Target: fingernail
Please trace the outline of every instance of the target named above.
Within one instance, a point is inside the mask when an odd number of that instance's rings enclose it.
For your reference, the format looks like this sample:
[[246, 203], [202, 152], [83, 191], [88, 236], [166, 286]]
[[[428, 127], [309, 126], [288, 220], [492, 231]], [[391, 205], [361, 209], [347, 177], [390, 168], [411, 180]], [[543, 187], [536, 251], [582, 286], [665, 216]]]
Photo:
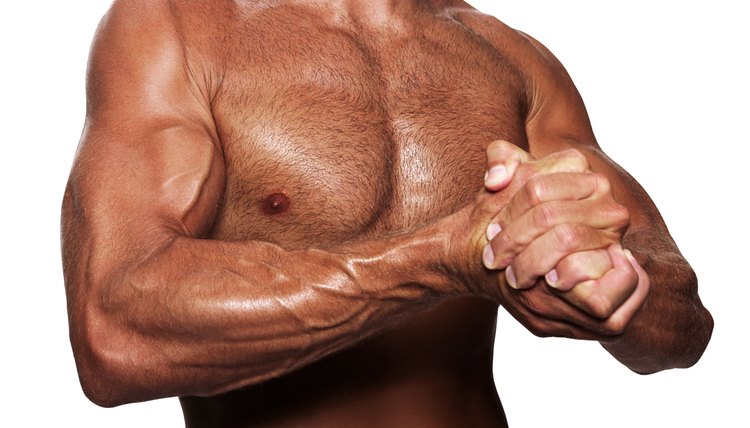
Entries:
[[559, 279], [558, 274], [555, 269], [551, 270], [546, 276], [545, 274], [545, 279], [548, 285], [553, 288], [557, 288], [556, 285]]
[[485, 186], [494, 186], [498, 185], [502, 183], [506, 180], [508, 176], [508, 172], [504, 165], [498, 165], [491, 168], [488, 172], [485, 181]]
[[627, 258], [632, 262], [636, 262], [636, 260], [631, 251], [627, 249], [624, 250], [624, 251], [626, 258]]
[[486, 236], [488, 240], [492, 240], [498, 234], [502, 231], [502, 229], [500, 225], [496, 223], [490, 223], [487, 228], [486, 231]]
[[494, 258], [494, 253], [490, 245], [486, 245], [483, 251], [483, 262], [485, 266], [489, 269], [493, 269]]
[[515, 275], [511, 266], [510, 266], [508, 267], [507, 267], [505, 272], [506, 274], [506, 279], [508, 283], [512, 288], [517, 289], [517, 280]]

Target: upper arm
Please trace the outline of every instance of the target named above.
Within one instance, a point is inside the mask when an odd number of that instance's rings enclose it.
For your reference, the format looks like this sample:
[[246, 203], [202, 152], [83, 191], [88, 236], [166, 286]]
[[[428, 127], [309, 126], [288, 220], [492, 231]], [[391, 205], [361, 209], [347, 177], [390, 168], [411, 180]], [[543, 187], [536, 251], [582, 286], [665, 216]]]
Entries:
[[197, 237], [207, 233], [212, 223], [223, 186], [223, 161], [206, 94], [191, 77], [183, 45], [167, 2], [150, 0], [116, 1], [101, 23], [92, 46], [87, 82], [87, 110], [86, 123], [63, 201], [63, 253], [67, 282], [78, 282], [82, 275], [105, 275], [124, 263], [141, 259], [175, 234]]
[[[526, 122], [526, 129], [530, 153], [536, 157], [542, 157], [551, 153], [572, 148], [580, 151], [586, 158], [594, 171], [604, 174], [610, 181], [615, 198], [630, 211], [631, 221], [626, 240], [636, 232], [645, 232], [652, 245], [663, 244], [662, 249], [677, 250], [657, 209], [646, 192], [630, 175], [603, 152], [596, 141], [583, 100], [563, 65], [540, 43], [527, 35], [520, 33], [518, 58], [527, 76], [529, 110]], [[658, 238], [658, 244], [653, 238]]]

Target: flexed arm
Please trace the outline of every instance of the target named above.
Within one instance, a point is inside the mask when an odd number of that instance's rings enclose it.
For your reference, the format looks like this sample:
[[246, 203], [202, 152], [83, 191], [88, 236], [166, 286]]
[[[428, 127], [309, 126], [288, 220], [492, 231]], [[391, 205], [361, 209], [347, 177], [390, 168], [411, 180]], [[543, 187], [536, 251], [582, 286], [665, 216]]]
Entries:
[[225, 182], [222, 151], [210, 111], [208, 89], [195, 81], [186, 63], [177, 30], [171, 26], [169, 11], [157, 2], [118, 2], [103, 22], [93, 47], [88, 84], [88, 111], [85, 129], [64, 199], [62, 226], [64, 267], [72, 343], [84, 390], [93, 401], [106, 406], [167, 396], [215, 394], [284, 374], [357, 342], [427, 308], [436, 298], [469, 293], [442, 269], [449, 239], [446, 225], [432, 225], [406, 235], [323, 250], [288, 251], [267, 242], [223, 242], [204, 239], [213, 222]]
[[699, 359], [709, 340], [713, 325], [712, 317], [699, 300], [695, 274], [679, 252], [653, 202], [633, 178], [604, 154], [596, 143], [582, 100], [562, 65], [539, 43], [527, 36], [515, 32], [510, 54], [527, 73], [530, 108], [526, 126], [530, 154], [539, 157], [573, 149], [593, 174], [545, 176], [527, 183], [492, 222], [503, 226], [490, 228], [493, 237], [490, 267], [505, 270], [507, 282], [522, 291], [503, 288], [506, 307], [531, 330], [540, 335], [558, 335], [599, 340], [610, 353], [634, 371], [645, 373], [676, 367], [688, 367]]
[[[206, 239], [214, 221], [226, 182], [222, 148], [211, 112], [212, 85], [219, 78], [192, 68], [168, 9], [156, 1], [117, 2], [102, 24], [93, 47], [88, 84], [87, 122], [63, 202], [63, 258], [72, 345], [84, 390], [96, 404], [111, 405], [175, 395], [212, 395], [277, 377], [352, 345], [428, 308], [441, 299], [464, 295], [498, 298], [493, 279], [479, 261], [484, 226], [506, 200], [505, 194], [481, 197], [458, 212], [416, 230], [389, 237], [326, 248], [291, 251], [263, 241], [224, 242]], [[524, 166], [524, 176], [554, 171], [555, 161], [542, 167]]]

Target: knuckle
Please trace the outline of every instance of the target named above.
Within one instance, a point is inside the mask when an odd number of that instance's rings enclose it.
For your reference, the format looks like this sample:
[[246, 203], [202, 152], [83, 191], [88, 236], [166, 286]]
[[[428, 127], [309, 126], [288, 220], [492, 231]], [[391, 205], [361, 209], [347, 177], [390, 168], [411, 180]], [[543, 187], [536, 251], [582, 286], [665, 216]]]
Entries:
[[552, 231], [554, 240], [556, 241], [558, 248], [564, 251], [571, 251], [579, 248], [582, 242], [582, 238], [577, 227], [568, 223], [564, 223], [554, 227]]
[[612, 335], [620, 335], [624, 333], [628, 323], [624, 318], [620, 317], [611, 317], [605, 322], [604, 327], [605, 333]]
[[575, 278], [581, 281], [590, 279], [589, 270], [590, 263], [586, 258], [578, 256], [579, 253], [575, 253], [566, 257], [558, 263], [557, 270], [561, 284], [567, 284], [569, 278]]
[[518, 154], [519, 148], [511, 143], [507, 141], [503, 140], [497, 140], [492, 142], [488, 145], [487, 150], [488, 156], [493, 157], [504, 158], [513, 156]]
[[601, 194], [607, 194], [611, 193], [612, 189], [611, 183], [608, 177], [603, 174], [599, 173], [591, 173], [595, 181], [596, 189], [596, 193]]
[[607, 319], [614, 313], [615, 307], [614, 303], [608, 298], [604, 296], [598, 295], [594, 295], [591, 299], [590, 304], [590, 308], [591, 314], [598, 318], [603, 319]]
[[558, 214], [558, 209], [554, 205], [550, 204], [543, 204], [537, 206], [533, 209], [531, 214], [533, 223], [538, 229], [545, 230], [555, 225]]
[[496, 235], [492, 242], [492, 247], [495, 252], [498, 256], [505, 252], [509, 251], [513, 251], [515, 248], [513, 235], [508, 231], [503, 231]]
[[529, 199], [532, 205], [538, 205], [544, 202], [544, 196], [547, 192], [547, 184], [542, 177], [536, 176], [538, 177], [533, 177], [527, 182], [525, 187], [526, 191], [526, 195]]
[[[524, 253], [518, 255], [512, 260], [511, 264], [513, 272], [515, 275], [517, 284], [520, 284], [520, 280], [524, 277], [528, 264]], [[523, 297], [528, 297], [527, 295]]]
[[629, 225], [630, 221], [630, 212], [625, 206], [615, 203], [610, 209], [609, 215], [610, 219], [614, 226], [616, 230], [624, 229]]
[[576, 171], [584, 171], [589, 169], [589, 164], [588, 160], [585, 156], [580, 150], [576, 149], [568, 149], [563, 152], [564, 157]]

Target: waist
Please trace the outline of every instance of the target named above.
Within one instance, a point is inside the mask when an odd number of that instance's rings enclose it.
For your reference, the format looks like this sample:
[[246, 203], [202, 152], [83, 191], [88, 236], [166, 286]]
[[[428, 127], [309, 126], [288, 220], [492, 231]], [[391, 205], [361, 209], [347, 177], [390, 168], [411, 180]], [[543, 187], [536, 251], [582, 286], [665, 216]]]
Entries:
[[290, 374], [220, 396], [203, 398], [189, 397], [181, 399], [188, 428], [212, 426], [293, 427], [388, 427], [462, 427], [505, 426], [505, 420], [492, 377], [492, 348], [496, 307], [473, 299], [457, 299], [445, 303], [420, 317], [343, 352], [330, 356]]
[[188, 428], [216, 427], [304, 427], [308, 428], [349, 427], [499, 427], [506, 426], [503, 410], [495, 389], [491, 368], [491, 356], [457, 366], [411, 368], [403, 367], [396, 373], [380, 373], [378, 368], [365, 363], [357, 376], [348, 371], [313, 370], [315, 365], [284, 377], [219, 396], [206, 398], [186, 397], [181, 400]]

